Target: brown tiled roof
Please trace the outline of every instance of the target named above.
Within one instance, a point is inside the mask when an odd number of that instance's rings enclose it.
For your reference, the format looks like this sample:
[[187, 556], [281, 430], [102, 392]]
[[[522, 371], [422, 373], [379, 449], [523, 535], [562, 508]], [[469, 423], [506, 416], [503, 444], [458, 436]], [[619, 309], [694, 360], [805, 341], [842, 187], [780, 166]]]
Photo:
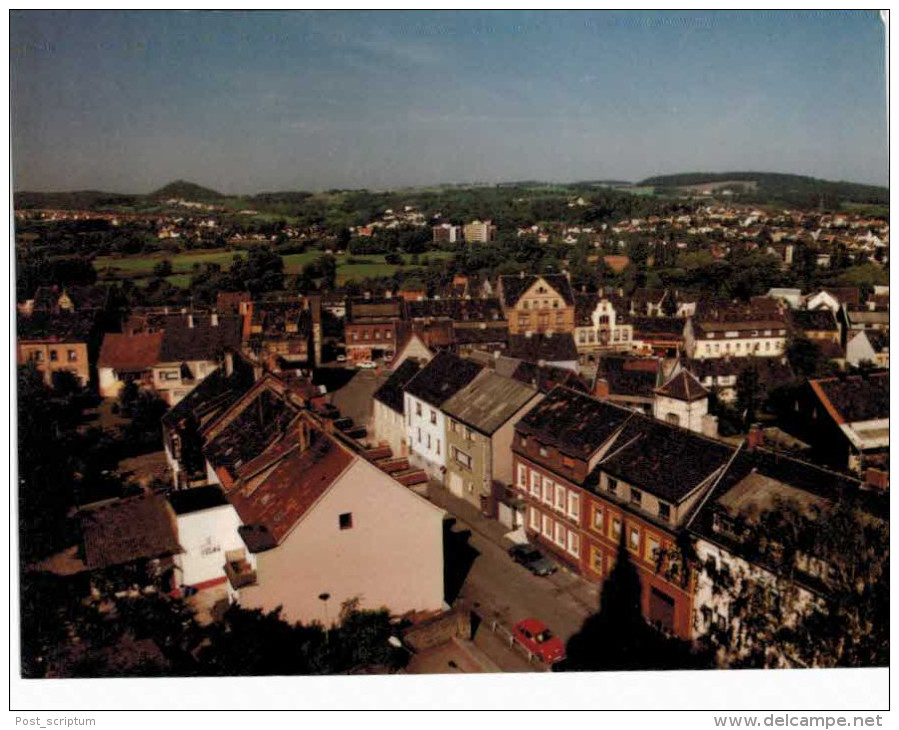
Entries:
[[549, 365], [540, 365], [525, 361], [520, 361], [510, 376], [517, 380], [531, 385], [544, 394], [548, 393], [553, 390], [556, 386], [561, 385], [585, 393], [589, 391], [588, 386], [579, 375], [568, 369]]
[[858, 304], [860, 301], [860, 293], [858, 287], [825, 287], [825, 290], [836, 298], [840, 303], [851, 304]]
[[659, 382], [659, 374], [661, 367], [660, 359], [652, 358], [642, 358], [612, 355], [607, 355], [600, 358], [597, 367], [595, 381], [605, 380], [609, 387], [609, 395], [651, 397]]
[[56, 314], [48, 312], [34, 312], [31, 316], [17, 316], [17, 333], [18, 339], [25, 341], [47, 340], [64, 343], [85, 343], [90, 337], [95, 321], [93, 313], [63, 312]]
[[614, 405], [564, 387], [556, 387], [516, 424], [516, 430], [526, 435], [532, 435], [542, 442], [554, 445], [565, 453], [580, 458], [588, 458], [620, 428], [627, 420], [635, 415], [632, 411]]
[[130, 372], [146, 370], [160, 361], [159, 357], [163, 336], [162, 332], [130, 334], [108, 333], [104, 336], [98, 361], [98, 367]]
[[601, 461], [597, 468], [629, 484], [676, 503], [686, 497], [699, 485], [727, 463], [733, 453], [733, 448], [723, 443], [706, 438], [687, 430], [636, 413], [619, 436], [608, 457]]
[[828, 378], [808, 381], [810, 386], [837, 424], [843, 424], [889, 417], [889, 371], [862, 375]]
[[831, 311], [825, 308], [817, 310], [794, 310], [789, 313], [790, 320], [793, 327], [805, 331], [837, 331], [837, 325], [836, 320]]
[[142, 495], [83, 510], [80, 514], [81, 527], [85, 556], [85, 563], [89, 569], [99, 569], [143, 559], [157, 558], [181, 552], [177, 537], [177, 531], [174, 513], [164, 498], [156, 495]]
[[696, 400], [700, 400], [708, 396], [708, 392], [691, 373], [686, 370], [682, 370], [656, 391], [660, 394], [681, 401], [691, 402]]
[[534, 362], [566, 362], [578, 360], [578, 354], [572, 333], [555, 333], [551, 335], [510, 335], [508, 348], [505, 353], [508, 357]]
[[284, 435], [294, 448], [287, 449], [274, 468], [258, 478], [258, 485], [251, 479], [247, 485], [231, 492], [229, 499], [248, 528], [241, 533], [251, 550], [273, 547], [279, 544], [315, 502], [323, 495], [354, 460], [353, 455], [339, 445], [329, 436], [315, 429], [310, 430], [311, 443], [305, 451], [300, 451], [295, 432]]

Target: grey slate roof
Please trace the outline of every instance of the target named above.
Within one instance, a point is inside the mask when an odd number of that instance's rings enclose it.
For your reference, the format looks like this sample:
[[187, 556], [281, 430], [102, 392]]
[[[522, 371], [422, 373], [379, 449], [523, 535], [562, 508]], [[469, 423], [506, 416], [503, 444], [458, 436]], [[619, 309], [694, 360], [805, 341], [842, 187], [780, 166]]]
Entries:
[[482, 371], [477, 377], [448, 400], [443, 407], [444, 412], [453, 418], [490, 436], [539, 393], [537, 390], [526, 384], [490, 371]]

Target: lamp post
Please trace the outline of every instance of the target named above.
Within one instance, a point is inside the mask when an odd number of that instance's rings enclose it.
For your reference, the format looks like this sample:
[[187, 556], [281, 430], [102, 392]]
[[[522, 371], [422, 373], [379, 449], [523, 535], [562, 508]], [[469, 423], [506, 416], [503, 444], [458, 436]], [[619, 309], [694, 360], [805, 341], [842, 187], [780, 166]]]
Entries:
[[329, 618], [328, 613], [327, 602], [331, 596], [328, 592], [324, 592], [318, 595], [319, 600], [323, 601], [326, 620], [326, 630], [329, 623]]

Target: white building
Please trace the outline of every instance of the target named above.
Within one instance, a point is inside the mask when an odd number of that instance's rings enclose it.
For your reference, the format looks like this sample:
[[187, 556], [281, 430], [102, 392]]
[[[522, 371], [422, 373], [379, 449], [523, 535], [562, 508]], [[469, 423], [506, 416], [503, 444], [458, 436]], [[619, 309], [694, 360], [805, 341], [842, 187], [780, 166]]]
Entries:
[[712, 359], [747, 356], [764, 357], [781, 357], [785, 351], [787, 331], [783, 318], [761, 314], [758, 318], [735, 321], [691, 318], [687, 323], [684, 332], [686, 354], [692, 359]]
[[686, 428], [697, 433], [704, 433], [711, 428], [708, 413], [708, 392], [692, 374], [682, 369], [656, 391], [653, 400], [653, 416], [657, 419]]
[[446, 418], [440, 406], [475, 378], [483, 366], [469, 360], [464, 360], [450, 353], [440, 352], [426, 366], [407, 383], [404, 389], [404, 410], [411, 463], [425, 470], [432, 478], [442, 481], [446, 468]]
[[854, 334], [850, 333], [846, 347], [846, 362], [856, 367], [864, 362], [868, 362], [877, 367], [889, 368], [889, 339], [888, 334], [874, 330], [857, 330]]
[[256, 557], [248, 552], [239, 532], [242, 523], [234, 508], [217, 486], [207, 486], [173, 492], [168, 498], [176, 515], [179, 543], [184, 551], [174, 557], [177, 584], [182, 593], [191, 594], [197, 591], [215, 591], [232, 602], [238, 598], [240, 588], [256, 581]]

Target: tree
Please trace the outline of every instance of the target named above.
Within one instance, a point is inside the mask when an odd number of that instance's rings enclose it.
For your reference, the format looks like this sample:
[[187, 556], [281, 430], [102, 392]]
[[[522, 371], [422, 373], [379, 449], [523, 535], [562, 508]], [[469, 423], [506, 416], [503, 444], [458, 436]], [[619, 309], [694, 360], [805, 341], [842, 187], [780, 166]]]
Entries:
[[753, 363], [741, 369], [737, 377], [736, 386], [737, 408], [743, 415], [744, 424], [748, 426], [755, 421], [757, 410], [763, 398], [763, 388], [761, 384], [757, 366]]
[[[753, 520], [743, 514], [736, 525], [743, 537], [734, 552], [746, 562], [731, 564], [761, 567], [753, 570], [732, 567], [724, 571], [712, 562], [696, 567], [711, 583], [713, 594], [727, 599], [729, 620], [726, 628], [712, 626], [701, 642], [717, 650], [719, 663], [725, 666], [756, 667], [791, 666], [821, 667], [889, 665], [889, 524], [861, 510], [849, 498], [819, 506], [801, 506], [794, 500], [775, 499], [771, 508]], [[819, 585], [814, 594], [801, 586], [802, 582]]]
[[154, 265], [153, 270], [153, 277], [162, 278], [172, 275], [173, 271], [172, 261], [168, 259], [163, 259]]
[[812, 378], [828, 369], [828, 360], [823, 355], [821, 349], [817, 344], [806, 338], [798, 337], [791, 339], [786, 348], [786, 355], [793, 370], [796, 374], [804, 378]]

